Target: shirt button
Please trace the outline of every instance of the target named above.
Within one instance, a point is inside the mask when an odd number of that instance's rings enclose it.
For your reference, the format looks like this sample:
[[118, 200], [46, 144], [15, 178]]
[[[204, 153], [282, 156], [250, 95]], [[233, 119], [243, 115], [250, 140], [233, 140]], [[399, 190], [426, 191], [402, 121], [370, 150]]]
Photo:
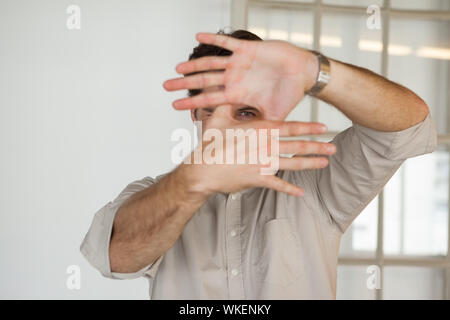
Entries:
[[239, 195], [234, 193], [232, 195], [231, 193], [231, 197], [234, 201], [235, 200], [239, 198]]
[[231, 237], [235, 237], [236, 235], [237, 234], [235, 230], [232, 230], [230, 233]]
[[239, 272], [238, 271], [237, 269], [232, 269], [231, 273], [232, 273], [233, 276], [237, 276]]

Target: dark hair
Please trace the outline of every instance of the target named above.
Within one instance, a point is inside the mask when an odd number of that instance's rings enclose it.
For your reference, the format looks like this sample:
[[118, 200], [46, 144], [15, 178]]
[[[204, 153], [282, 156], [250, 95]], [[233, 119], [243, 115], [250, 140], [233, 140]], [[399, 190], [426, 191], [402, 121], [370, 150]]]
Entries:
[[[200, 58], [206, 56], [228, 56], [232, 54], [232, 52], [226, 49], [218, 47], [213, 45], [204, 44], [200, 44], [194, 48], [192, 53], [189, 56], [189, 60]], [[262, 40], [261, 38], [254, 34], [248, 31], [244, 30], [237, 30], [230, 33], [226, 33], [222, 30], [220, 30], [216, 33], [230, 36], [234, 38], [246, 40]], [[201, 93], [201, 89], [188, 89], [188, 97], [194, 96]], [[201, 72], [195, 72], [193, 73], [185, 74], [185, 76], [192, 75]]]

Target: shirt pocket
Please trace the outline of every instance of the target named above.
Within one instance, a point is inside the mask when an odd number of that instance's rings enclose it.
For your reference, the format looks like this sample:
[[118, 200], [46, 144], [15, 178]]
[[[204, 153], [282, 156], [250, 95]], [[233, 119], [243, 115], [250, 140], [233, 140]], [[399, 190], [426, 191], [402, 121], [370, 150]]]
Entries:
[[258, 255], [256, 259], [256, 269], [259, 280], [270, 284], [282, 286], [287, 286], [293, 283], [302, 273], [302, 269], [303, 265], [301, 260], [300, 247], [294, 234], [291, 225], [292, 221], [284, 218], [270, 220], [264, 224], [258, 243]]

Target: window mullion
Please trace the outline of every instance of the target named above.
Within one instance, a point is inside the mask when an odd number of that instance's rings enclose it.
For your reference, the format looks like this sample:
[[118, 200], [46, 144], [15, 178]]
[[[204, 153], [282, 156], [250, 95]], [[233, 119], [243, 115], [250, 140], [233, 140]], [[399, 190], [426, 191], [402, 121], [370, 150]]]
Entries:
[[[313, 38], [313, 50], [318, 51], [320, 51], [320, 38], [321, 34], [322, 14], [322, 0], [316, 0], [316, 5], [314, 11], [314, 15]], [[318, 122], [319, 115], [318, 104], [319, 103], [318, 99], [313, 98], [311, 102], [311, 121], [314, 122]]]

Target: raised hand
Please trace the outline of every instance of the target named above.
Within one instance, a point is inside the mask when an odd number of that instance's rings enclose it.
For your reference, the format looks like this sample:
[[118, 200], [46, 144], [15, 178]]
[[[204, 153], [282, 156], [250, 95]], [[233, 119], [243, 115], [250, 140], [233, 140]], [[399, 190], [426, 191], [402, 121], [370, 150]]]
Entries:
[[[322, 168], [328, 165], [327, 155], [335, 154], [336, 150], [334, 144], [321, 142], [293, 140], [274, 140], [270, 134], [274, 129], [279, 130], [279, 137], [292, 137], [304, 135], [320, 134], [326, 132], [326, 127], [322, 123], [288, 121], [290, 122], [261, 120], [243, 123], [225, 127], [216, 124], [212, 125], [214, 132], [214, 138], [206, 138], [207, 130], [204, 132], [202, 141], [181, 166], [190, 171], [196, 178], [197, 184], [194, 189], [200, 193], [208, 195], [217, 192], [233, 193], [252, 187], [265, 187], [296, 196], [302, 196], [305, 191], [300, 187], [289, 183], [274, 175], [277, 170], [294, 170], [317, 169]], [[258, 162], [250, 163], [251, 154], [260, 154], [261, 151], [269, 155], [271, 163], [261, 163], [261, 158], [257, 156]], [[258, 138], [252, 149], [249, 139], [243, 139], [245, 130], [253, 130]], [[236, 135], [236, 139], [227, 139], [218, 143], [217, 139], [224, 139], [227, 135], [225, 130], [241, 130], [241, 135]], [[223, 157], [221, 163], [214, 162], [214, 158], [221, 158], [229, 153], [232, 148], [233, 163], [226, 162]], [[261, 170], [273, 165], [273, 159], [277, 160], [277, 168], [270, 174], [262, 174]], [[237, 153], [245, 159], [245, 163], [237, 163], [236, 158]], [[244, 152], [237, 152], [241, 143], [246, 143]], [[267, 130], [268, 135], [262, 137], [258, 134], [262, 130]], [[285, 157], [280, 154], [292, 154], [292, 157]], [[278, 148], [272, 148], [273, 143], [278, 143]], [[195, 157], [202, 160], [195, 164]], [[195, 153], [200, 154], [199, 158]]]
[[173, 107], [180, 110], [196, 108], [211, 107], [227, 103], [247, 105], [260, 109], [263, 113], [265, 119], [274, 120], [283, 120], [304, 96], [305, 92], [313, 86], [318, 69], [316, 57], [310, 52], [284, 41], [273, 40], [261, 41], [255, 41], [236, 39], [228, 36], [209, 33], [198, 33], [195, 38], [202, 43], [218, 46], [232, 51], [232, 56], [209, 56], [184, 62], [177, 65], [176, 70], [179, 74], [187, 74], [195, 72], [203, 72], [198, 74], [164, 81], [164, 88], [169, 91], [188, 89], [202, 89], [214, 86], [223, 86], [222, 90], [210, 93], [202, 93], [195, 96], [174, 101]]

